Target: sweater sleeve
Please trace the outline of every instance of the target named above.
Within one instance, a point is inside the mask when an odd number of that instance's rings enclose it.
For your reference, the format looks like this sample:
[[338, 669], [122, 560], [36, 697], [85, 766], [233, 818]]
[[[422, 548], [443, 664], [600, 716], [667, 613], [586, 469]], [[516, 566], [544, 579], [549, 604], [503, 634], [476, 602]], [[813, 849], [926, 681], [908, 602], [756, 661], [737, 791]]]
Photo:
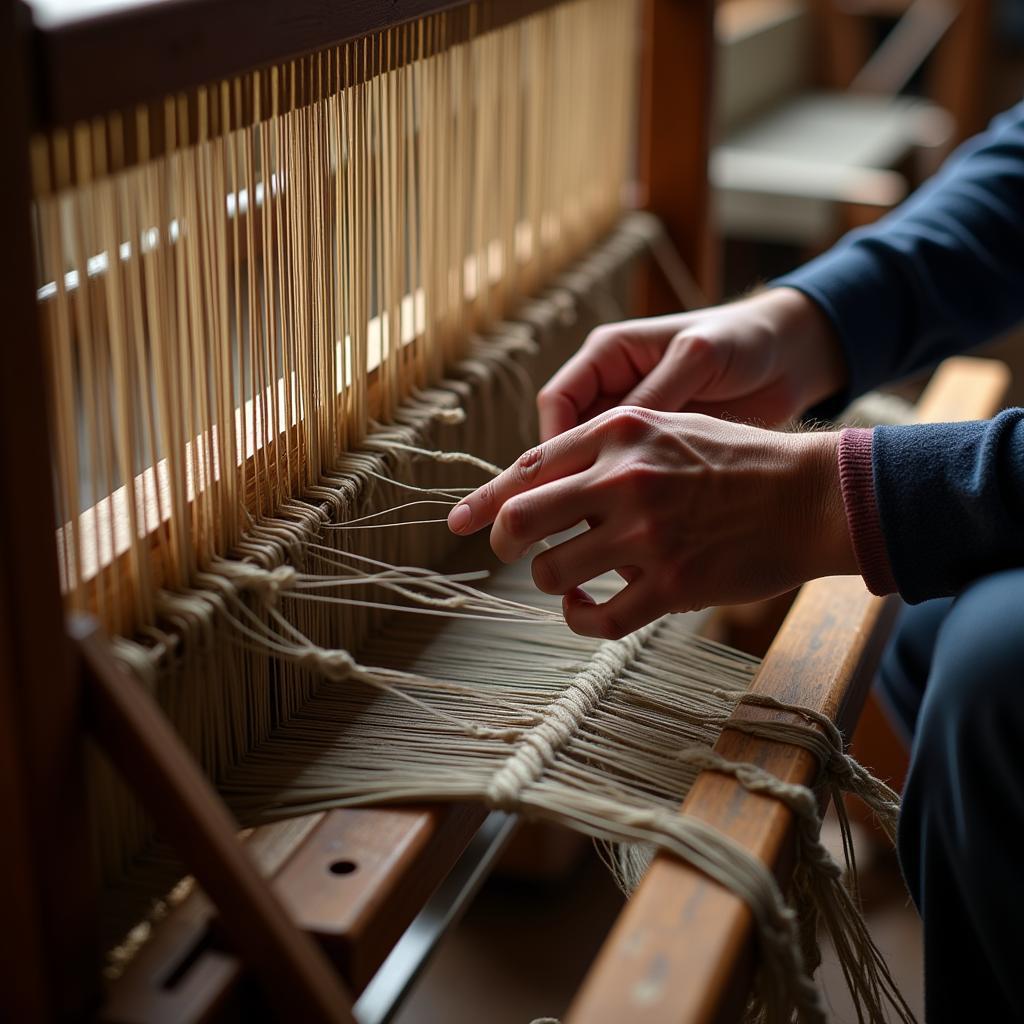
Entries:
[[882, 596], [895, 592], [898, 586], [893, 578], [877, 503], [872, 457], [873, 451], [873, 431], [869, 429], [850, 428], [842, 431], [838, 452], [841, 489], [848, 529], [860, 573], [871, 593]]
[[1002, 412], [992, 420], [964, 423], [930, 424], [874, 428], [872, 444], [872, 466], [875, 497], [891, 573], [902, 597], [910, 603], [958, 593], [972, 580], [999, 570], [1024, 566], [1024, 409], [1016, 408]]
[[[997, 118], [986, 132], [962, 146], [935, 177], [896, 210], [876, 224], [850, 233], [830, 251], [774, 284], [798, 288], [819, 304], [834, 324], [849, 369], [847, 390], [827, 404], [838, 409], [850, 398], [987, 340], [1024, 316], [1024, 102]], [[986, 422], [880, 427], [873, 431], [870, 448], [862, 434], [841, 442], [841, 473], [848, 520], [861, 570], [876, 593], [896, 588], [909, 603], [958, 593], [974, 579], [999, 570], [1024, 565], [1024, 409], [1011, 409]]]
[[961, 146], [939, 173], [898, 208], [874, 225], [850, 233], [831, 250], [792, 273], [772, 283], [800, 289], [820, 305], [835, 325], [849, 370], [847, 392], [828, 404], [833, 408], [879, 384], [938, 363], [944, 357], [983, 342], [1024, 317], [1024, 106], [1023, 102], [997, 118], [985, 132]]

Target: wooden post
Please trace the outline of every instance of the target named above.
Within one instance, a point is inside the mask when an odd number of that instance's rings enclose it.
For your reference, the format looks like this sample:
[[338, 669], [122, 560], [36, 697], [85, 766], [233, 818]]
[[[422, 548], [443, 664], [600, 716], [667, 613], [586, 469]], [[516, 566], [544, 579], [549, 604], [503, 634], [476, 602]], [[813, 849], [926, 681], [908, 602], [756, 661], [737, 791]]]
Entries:
[[81, 744], [80, 693], [72, 653], [64, 635], [59, 582], [44, 369], [34, 292], [28, 161], [28, 105], [26, 56], [30, 37], [24, 7], [13, 0], [0, 0], [0, 95], [4, 95], [4, 156], [0, 163], [0, 306], [3, 318], [3, 368], [0, 372], [0, 818], [4, 835], [0, 847], [0, 905], [4, 907], [3, 943], [13, 945], [0, 953], [0, 991], [10, 1020], [66, 1019], [83, 1015], [99, 999], [95, 884], [88, 839]]
[[[667, 232], [710, 302], [718, 297], [719, 273], [717, 248], [713, 243], [707, 170], [710, 143], [714, 52], [713, 22], [714, 4], [709, 0], [646, 0], [644, 7], [643, 43], [644, 47], [639, 126], [639, 178], [642, 204], [664, 222]], [[641, 307], [649, 314], [678, 310], [680, 304], [658, 273], [652, 272], [644, 283]]]
[[953, 115], [955, 123], [954, 143], [958, 144], [983, 128], [990, 110], [992, 79], [987, 60], [990, 46], [994, 38], [992, 31], [992, 6], [990, 0], [963, 0], [958, 17], [937, 50], [928, 69], [930, 98]]

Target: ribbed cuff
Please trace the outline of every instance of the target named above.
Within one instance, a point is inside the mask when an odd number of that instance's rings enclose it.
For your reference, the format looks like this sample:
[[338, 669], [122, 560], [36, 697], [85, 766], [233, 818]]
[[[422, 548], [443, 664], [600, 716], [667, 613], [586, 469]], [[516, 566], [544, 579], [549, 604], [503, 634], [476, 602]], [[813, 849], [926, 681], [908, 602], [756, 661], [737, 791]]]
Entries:
[[871, 429], [848, 428], [841, 432], [838, 457], [841, 488], [849, 532], [860, 571], [870, 592], [880, 597], [895, 592], [897, 587], [891, 568], [875, 494], [872, 460], [873, 433]]

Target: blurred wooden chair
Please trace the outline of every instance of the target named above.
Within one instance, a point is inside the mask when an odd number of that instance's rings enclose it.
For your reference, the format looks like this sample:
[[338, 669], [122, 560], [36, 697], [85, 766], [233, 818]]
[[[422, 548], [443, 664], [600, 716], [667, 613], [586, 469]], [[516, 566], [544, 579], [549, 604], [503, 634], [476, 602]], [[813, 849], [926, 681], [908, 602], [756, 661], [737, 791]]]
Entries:
[[[818, 26], [819, 57], [816, 75], [822, 86], [879, 94], [900, 92], [921, 69], [925, 95], [953, 117], [953, 144], [958, 143], [982, 129], [989, 111], [986, 67], [992, 38], [992, 3], [988, 0], [844, 0], [810, 0]], [[876, 50], [873, 46], [872, 20], [898, 20], [898, 26]]]
[[[982, 66], [988, 31], [988, 0], [845, 0], [842, 8], [833, 0], [725, 0], [717, 9], [718, 68], [716, 110], [718, 141], [710, 159], [718, 225], [726, 238], [791, 244], [811, 253], [827, 246], [847, 229], [876, 219], [901, 201], [959, 139], [975, 130], [981, 118]], [[879, 17], [900, 17], [879, 46], [870, 46]], [[904, 95], [905, 87], [923, 75], [931, 98]]]

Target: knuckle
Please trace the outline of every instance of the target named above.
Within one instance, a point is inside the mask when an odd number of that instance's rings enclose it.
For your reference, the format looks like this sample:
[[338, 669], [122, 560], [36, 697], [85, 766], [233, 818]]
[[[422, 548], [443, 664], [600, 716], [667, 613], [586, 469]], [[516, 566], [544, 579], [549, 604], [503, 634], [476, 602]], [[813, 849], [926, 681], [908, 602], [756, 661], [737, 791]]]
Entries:
[[673, 355], [680, 358], [693, 359], [703, 359], [713, 355], [716, 347], [712, 341], [704, 334], [695, 334], [683, 332], [676, 336], [669, 345]]
[[597, 349], [606, 346], [614, 335], [616, 325], [612, 324], [602, 324], [592, 329], [587, 336], [584, 342], [583, 347], [589, 350]]
[[650, 427], [650, 422], [644, 410], [634, 406], [623, 406], [610, 411], [604, 425], [613, 439], [625, 444], [632, 444], [638, 442], [648, 434]]
[[616, 616], [608, 611], [601, 611], [597, 617], [596, 624], [598, 635], [605, 639], [612, 640], [616, 640], [620, 639], [627, 634], [628, 630], [624, 629], [622, 624]]
[[520, 497], [511, 499], [505, 503], [499, 516], [502, 528], [507, 535], [513, 539], [518, 540], [525, 539], [528, 533], [531, 516], [529, 502]]
[[649, 516], [644, 516], [637, 523], [635, 529], [635, 536], [638, 542], [644, 547], [650, 549], [660, 547], [661, 533], [659, 526], [653, 518]]
[[640, 559], [656, 565], [659, 571], [665, 562], [673, 559], [676, 554], [677, 536], [671, 522], [654, 513], [646, 513], [635, 517], [623, 541]]
[[535, 584], [541, 592], [554, 595], [560, 593], [563, 589], [561, 585], [562, 576], [556, 560], [552, 557], [545, 555], [540, 555], [532, 561], [532, 576]]
[[485, 509], [493, 508], [496, 494], [495, 481], [492, 479], [483, 484], [479, 490], [478, 495], [481, 503]]

